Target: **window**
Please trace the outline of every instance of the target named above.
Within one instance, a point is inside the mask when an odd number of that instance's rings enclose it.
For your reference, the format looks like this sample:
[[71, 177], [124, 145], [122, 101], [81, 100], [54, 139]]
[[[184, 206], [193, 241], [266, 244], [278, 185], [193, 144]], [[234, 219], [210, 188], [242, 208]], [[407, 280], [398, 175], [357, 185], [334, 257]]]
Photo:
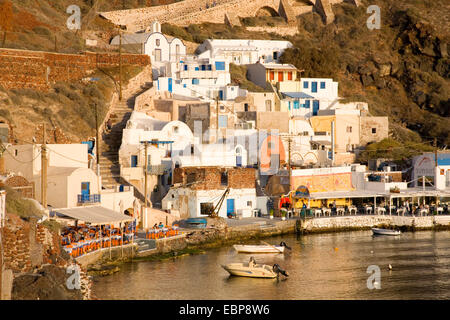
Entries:
[[292, 71], [289, 71], [288, 74], [288, 80], [292, 80]]
[[317, 82], [312, 82], [311, 92], [312, 92], [316, 93], [317, 91]]
[[18, 149], [15, 149], [15, 155], [17, 158], [18, 154]]
[[227, 128], [227, 115], [219, 115], [219, 128]]
[[309, 132], [308, 131], [304, 131], [303, 134], [303, 136], [308, 136], [309, 134]]
[[131, 167], [137, 167], [138, 162], [138, 158], [137, 155], [132, 155], [131, 158]]
[[196, 180], [196, 174], [194, 173], [189, 173], [187, 176], [187, 184], [190, 184], [195, 182]]
[[160, 39], [156, 39], [156, 46], [160, 46]]
[[195, 154], [194, 153], [194, 146], [195, 145], [191, 144], [191, 155]]
[[221, 174], [221, 185], [224, 186], [228, 186], [228, 173], [227, 171], [223, 171]]
[[284, 81], [284, 72], [278, 72], [278, 81], [280, 82]]
[[248, 103], [245, 103], [244, 106], [244, 111], [247, 112], [248, 112]]
[[352, 126], [347, 126], [346, 132], [347, 131], [349, 133], [353, 132], [352, 131]]
[[201, 70], [204, 71], [206, 70], [206, 65], [201, 65]]
[[247, 207], [252, 207], [252, 201], [247, 201]]
[[184, 65], [184, 70], [187, 71], [188, 69], [188, 65]]
[[320, 89], [325, 89], [326, 87], [326, 86], [325, 82], [320, 82]]
[[225, 111], [225, 109], [224, 105], [220, 105], [220, 111]]
[[193, 78], [192, 80], [192, 84], [197, 85], [199, 84], [199, 79]]
[[376, 134], [376, 128], [372, 128], [372, 134]]
[[176, 55], [178, 56], [180, 53], [180, 45], [177, 44], [176, 47]]
[[309, 87], [309, 83], [310, 82], [306, 81], [304, 82], [303, 83], [303, 88], [306, 89]]
[[174, 133], [178, 133], [179, 129], [179, 128], [180, 127], [177, 126], [173, 127], [173, 131]]
[[217, 70], [223, 70], [224, 72], [225, 68], [225, 62], [216, 61], [215, 64], [216, 71]]
[[278, 52], [273, 52], [273, 59], [276, 60], [278, 59]]
[[274, 76], [275, 72], [274, 71], [270, 71], [270, 80], [273, 81], [274, 80]]
[[200, 203], [200, 214], [203, 215], [209, 215], [213, 212], [214, 208], [214, 207], [213, 203], [209, 203], [210, 202], [206, 203]]

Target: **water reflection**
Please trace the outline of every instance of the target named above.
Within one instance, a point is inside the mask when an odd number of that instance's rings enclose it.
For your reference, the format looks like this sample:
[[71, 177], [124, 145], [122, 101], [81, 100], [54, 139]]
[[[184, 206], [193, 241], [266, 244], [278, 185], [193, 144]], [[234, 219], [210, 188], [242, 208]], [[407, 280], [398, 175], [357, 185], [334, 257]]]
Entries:
[[[246, 254], [238, 253], [231, 247], [207, 250], [205, 254], [189, 256], [158, 262], [143, 262], [126, 265], [121, 272], [95, 280], [94, 293], [99, 299], [191, 299], [195, 300], [208, 299], [293, 299], [450, 299], [450, 232], [430, 232], [404, 233], [399, 236], [373, 236], [370, 231], [300, 236], [294, 235], [274, 238], [266, 241], [272, 244], [277, 244], [283, 239], [292, 249], [283, 254]], [[290, 274], [287, 280], [242, 278], [230, 276], [221, 266], [233, 262], [248, 262], [252, 255], [259, 264], [278, 264]], [[366, 272], [369, 265], [378, 265], [381, 270], [381, 290], [368, 290], [366, 283], [369, 276]], [[388, 264], [392, 264], [392, 270], [388, 270]]]

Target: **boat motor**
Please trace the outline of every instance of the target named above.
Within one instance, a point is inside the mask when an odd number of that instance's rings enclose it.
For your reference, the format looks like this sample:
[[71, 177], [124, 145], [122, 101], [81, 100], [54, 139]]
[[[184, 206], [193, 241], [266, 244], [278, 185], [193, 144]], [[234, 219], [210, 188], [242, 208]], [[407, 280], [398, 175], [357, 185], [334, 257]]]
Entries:
[[291, 246], [290, 248], [283, 240], [280, 244], [280, 246], [283, 246], [287, 249], [291, 250]]
[[281, 268], [278, 264], [274, 264], [273, 267], [273, 271], [278, 274], [277, 275], [278, 277], [280, 273], [281, 274], [285, 276], [286, 277], [288, 277], [288, 275], [287, 271], [286, 271], [282, 269]]

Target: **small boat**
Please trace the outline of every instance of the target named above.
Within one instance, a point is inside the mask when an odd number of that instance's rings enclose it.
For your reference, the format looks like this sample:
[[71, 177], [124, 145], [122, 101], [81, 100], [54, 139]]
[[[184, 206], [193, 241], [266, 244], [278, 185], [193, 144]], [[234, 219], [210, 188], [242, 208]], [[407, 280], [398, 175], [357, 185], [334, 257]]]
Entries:
[[268, 244], [267, 243], [262, 245], [235, 245], [233, 246], [236, 251], [242, 253], [283, 253], [285, 248], [291, 249], [286, 245], [286, 243], [281, 241], [280, 245], [276, 246]]
[[402, 233], [398, 230], [385, 229], [379, 228], [372, 228], [372, 231], [374, 235], [389, 235], [394, 236], [399, 235]]
[[287, 272], [281, 269], [278, 264], [274, 264], [273, 266], [261, 264], [256, 264], [255, 259], [254, 261], [253, 256], [248, 264], [244, 263], [233, 263], [226, 265], [221, 265], [230, 275], [235, 276], [249, 277], [258, 278], [277, 278], [281, 274], [287, 277], [288, 276]]
[[258, 245], [233, 245], [234, 249], [238, 252], [245, 253], [283, 253], [284, 251], [284, 247], [282, 246], [278, 246]]
[[205, 228], [207, 224], [207, 220], [204, 218], [190, 218], [186, 220], [186, 222], [190, 227], [199, 228]]

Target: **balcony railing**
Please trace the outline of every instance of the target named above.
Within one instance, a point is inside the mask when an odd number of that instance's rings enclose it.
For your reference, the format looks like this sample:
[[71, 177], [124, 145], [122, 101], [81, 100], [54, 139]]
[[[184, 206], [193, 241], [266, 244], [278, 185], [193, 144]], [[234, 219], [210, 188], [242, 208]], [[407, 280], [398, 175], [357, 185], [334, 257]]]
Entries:
[[99, 194], [79, 194], [78, 197], [78, 204], [83, 204], [96, 203], [100, 203], [101, 201], [101, 195]]

